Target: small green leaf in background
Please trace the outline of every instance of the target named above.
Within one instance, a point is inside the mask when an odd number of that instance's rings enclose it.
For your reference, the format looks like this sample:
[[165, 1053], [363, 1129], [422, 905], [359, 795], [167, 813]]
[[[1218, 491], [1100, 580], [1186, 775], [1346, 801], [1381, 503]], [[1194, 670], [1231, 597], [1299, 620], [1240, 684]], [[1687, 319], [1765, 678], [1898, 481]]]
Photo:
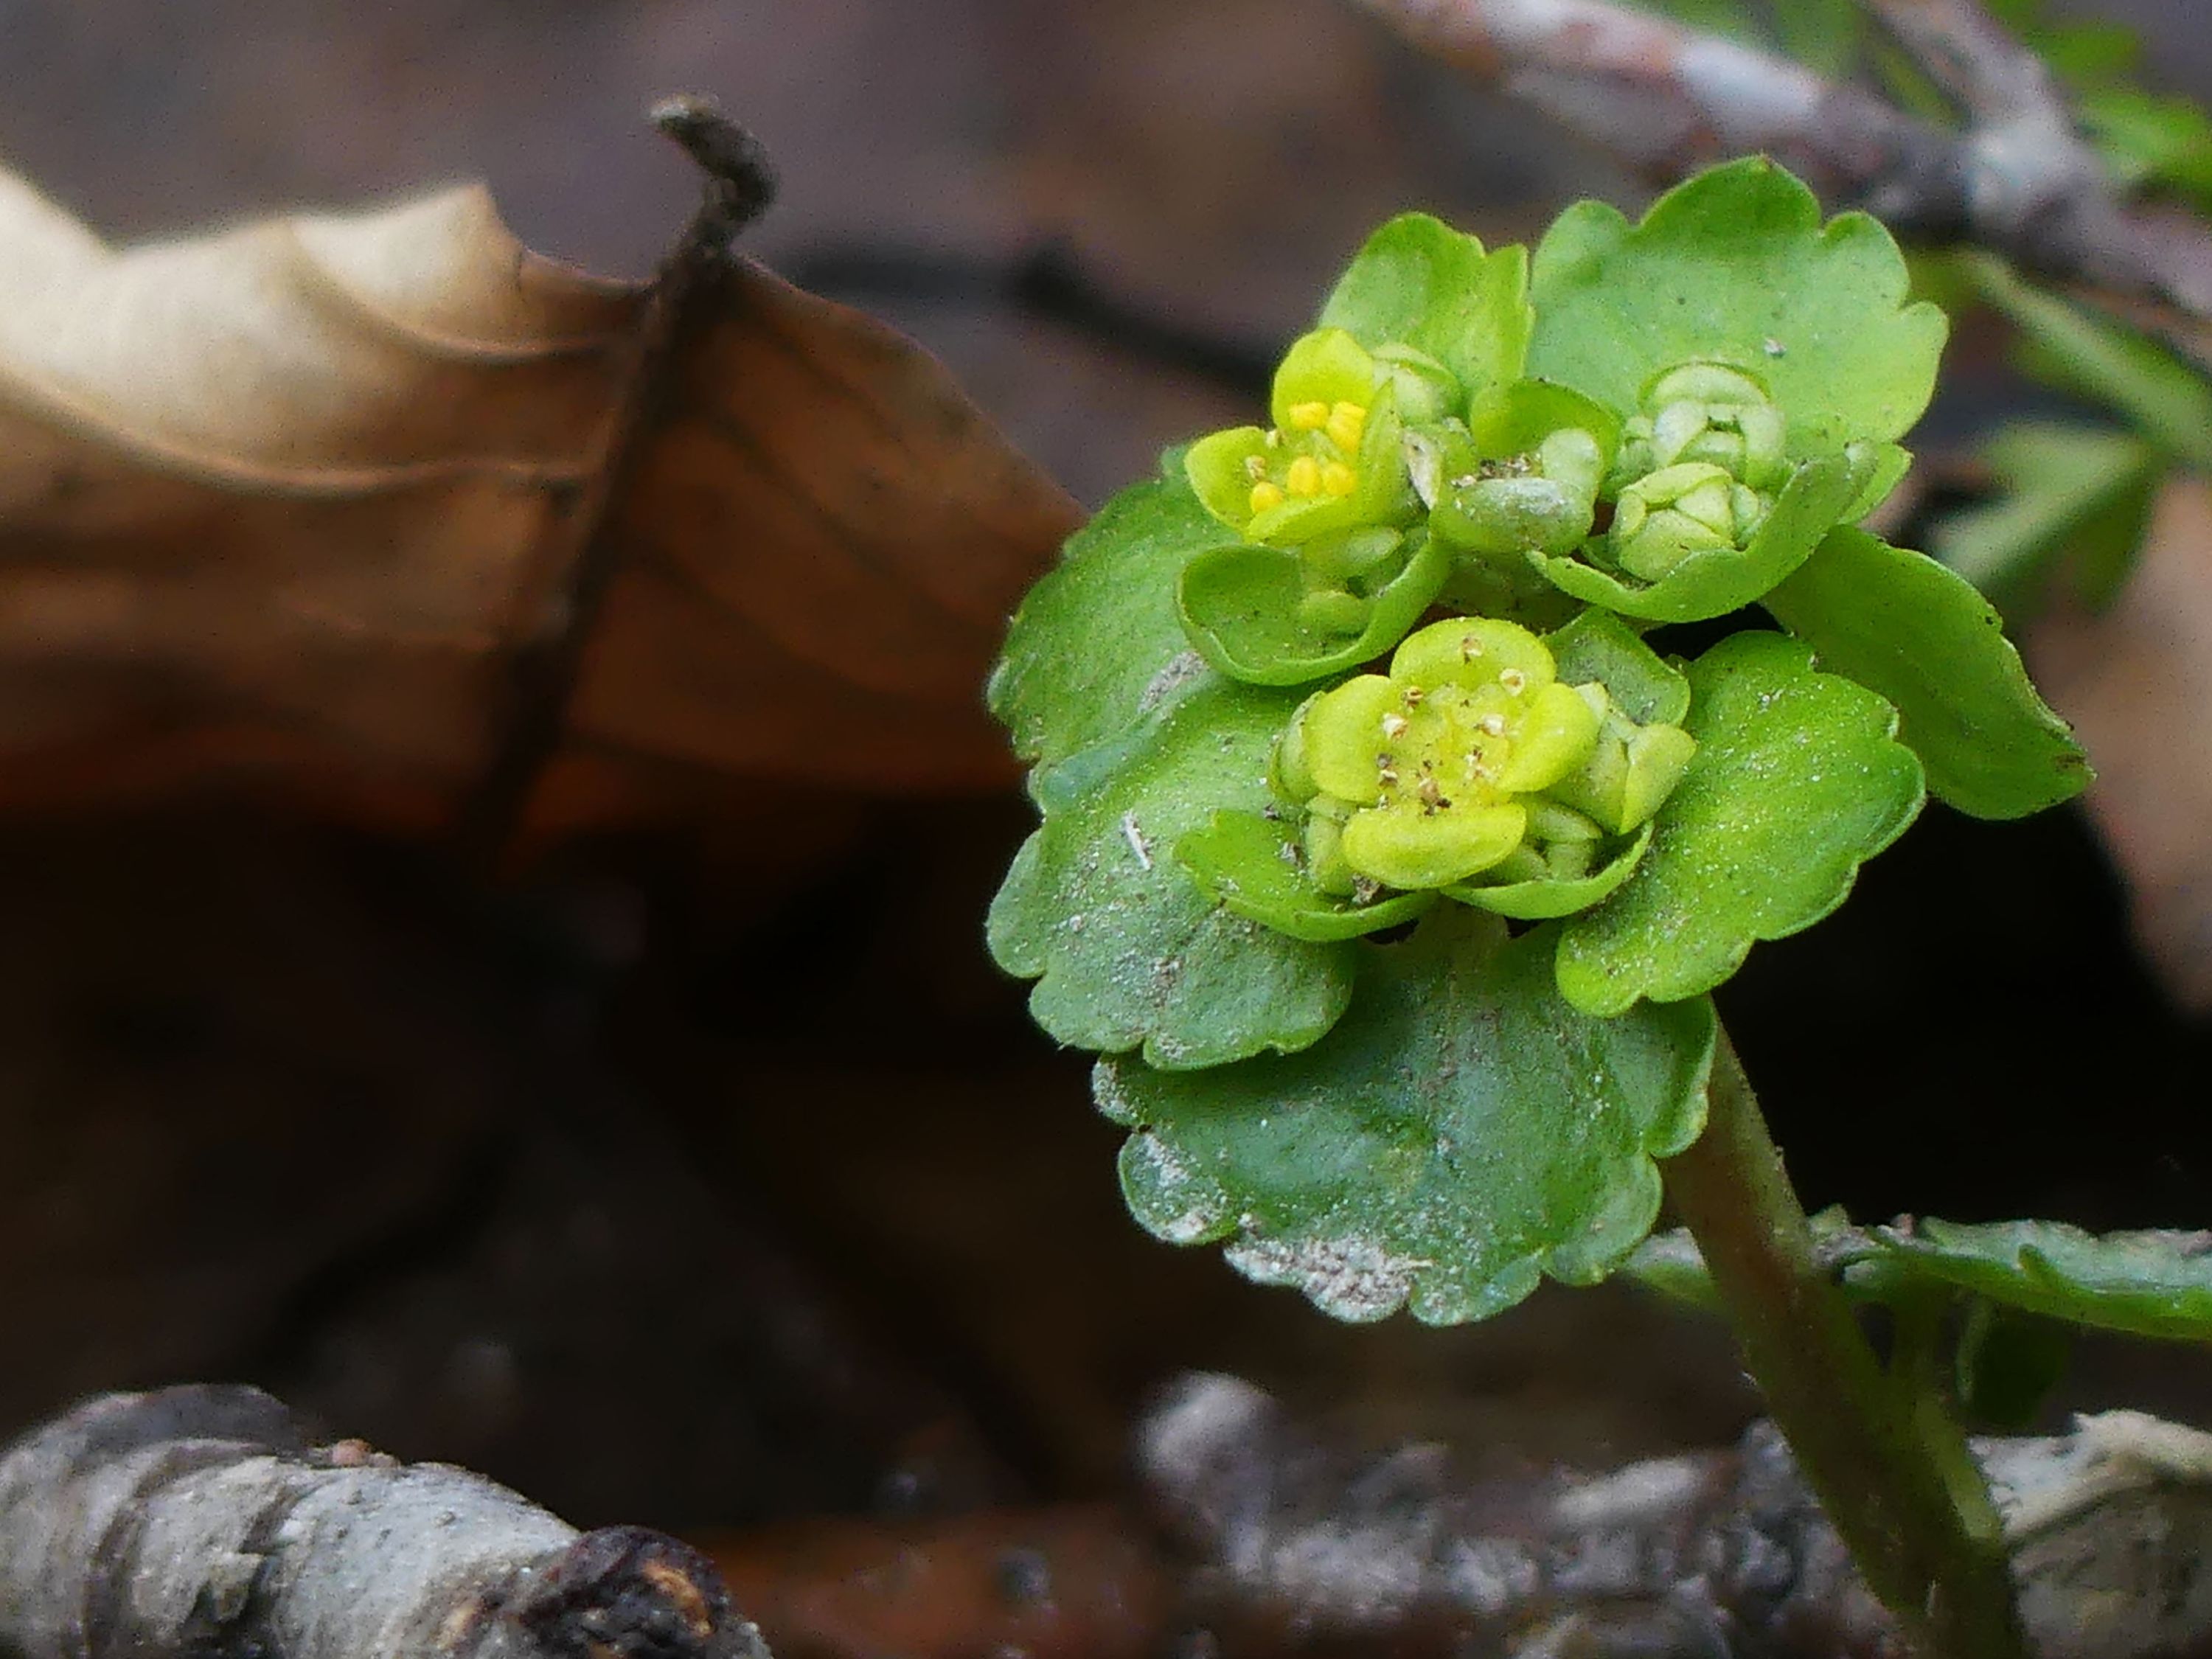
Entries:
[[2064, 1327], [1977, 1298], [1971, 1303], [1959, 1340], [1954, 1364], [1956, 1391], [1961, 1413], [1972, 1421], [2010, 1434], [2027, 1431], [2052, 1389], [2062, 1380], [2071, 1356], [2071, 1334]]
[[1939, 520], [1931, 537], [1932, 552], [2005, 612], [2032, 612], [2045, 604], [2051, 576], [2063, 571], [2081, 602], [2100, 611], [2112, 602], [2135, 563], [2166, 464], [2150, 445], [2129, 434], [2107, 429], [2021, 422], [2002, 427], [1982, 451], [2003, 489], [1996, 499]]
[[2082, 94], [2077, 100], [2077, 114], [2116, 179], [2124, 187], [2167, 191], [2183, 198], [2199, 211], [2212, 210], [2212, 119], [2199, 105], [2186, 98], [2152, 94], [2131, 88], [2111, 88]]
[[1832, 81], [1847, 78], [1856, 65], [1864, 37], [1864, 15], [1856, 0], [1781, 0], [1771, 8], [1776, 31], [1787, 54]]
[[1432, 911], [1407, 943], [1364, 947], [1359, 995], [1329, 1036], [1304, 1052], [1202, 1073], [1159, 1072], [1127, 1058], [1102, 1061], [1096, 1086], [1103, 1110], [1134, 1132], [1121, 1159], [1124, 1192], [1137, 1218], [1157, 1235], [1182, 1244], [1226, 1239], [1231, 1262], [1259, 1282], [1291, 1285], [1341, 1319], [1379, 1319], [1405, 1304], [1425, 1322], [1449, 1323], [1486, 1317], [1525, 1297], [1543, 1273], [1578, 1284], [1601, 1278], [1643, 1239], [1657, 1212], [1661, 1181], [1654, 1161], [1686, 1147], [1700, 1129], [1716, 1026], [1703, 1000], [1599, 1021], [1567, 1007], [1552, 984], [1552, 929], [1508, 940], [1502, 923], [1447, 904]]
[[1832, 532], [1809, 562], [1766, 598], [1765, 605], [1794, 635], [1813, 645], [1820, 667], [1876, 691], [1899, 711], [1898, 738], [1920, 757], [1930, 793], [1972, 816], [1999, 819], [2021, 817], [2073, 797], [2089, 781], [2088, 763], [2066, 726], [2038, 696], [1996, 611], [1961, 577], [1921, 553], [1892, 547], [1869, 533], [1846, 526]]
[[1916, 1286], [1942, 1285], [1977, 1294], [2001, 1304], [2076, 1325], [2155, 1338], [2197, 1341], [2212, 1340], [2212, 1232], [2128, 1231], [2096, 1235], [2065, 1224], [2029, 1221], [1960, 1225], [1932, 1218], [1869, 1230], [1875, 1251], [1846, 1271], [1846, 1287], [1881, 1300]]
[[1038, 1024], [1061, 1042], [1109, 1053], [1140, 1047], [1154, 1065], [1210, 1066], [1270, 1049], [1294, 1050], [1316, 1040], [1341, 1016], [1351, 993], [1351, 947], [1304, 942], [1221, 908], [1173, 855], [1178, 840], [1224, 811], [1260, 812], [1270, 800], [1266, 775], [1275, 738], [1297, 701], [1296, 694], [1237, 685], [1200, 667], [1197, 679], [1143, 727], [1032, 775], [1031, 792], [1045, 811], [1044, 823], [1023, 847], [988, 915], [992, 953], [1009, 973], [1039, 979], [1030, 1004]]
[[1060, 564], [1030, 590], [1011, 625], [1006, 648], [988, 688], [990, 709], [1010, 729], [1018, 754], [1034, 763], [1051, 765], [1135, 725], [1176, 686], [1202, 672], [1204, 665], [1188, 646], [1176, 606], [1176, 576], [1194, 555], [1235, 538], [1197, 500], [1176, 456], [1171, 477], [1133, 484], [1117, 494], [1066, 545]]
[[1921, 766], [1911, 751], [1895, 741], [1896, 710], [1854, 681], [1813, 670], [1811, 647], [1778, 634], [1748, 630], [1720, 641], [1689, 667], [1692, 699], [1686, 726], [1699, 745], [1696, 759], [1657, 817], [1654, 843], [1631, 879], [1604, 904], [1565, 925], [1559, 955], [1559, 988], [1576, 1006], [1601, 1016], [1620, 1013], [1644, 997], [1664, 1002], [1701, 994], [1732, 975], [1755, 941], [1781, 938], [1819, 921], [1844, 899], [1860, 864], [1890, 844], [1915, 817], [1924, 799]]
[[1983, 296], [2021, 329], [2032, 348], [2029, 367], [2043, 376], [2128, 415], [2149, 441], [2198, 469], [2212, 468], [2212, 380], [2158, 343], [2108, 317], [2101, 316], [2023, 281], [2002, 259], [1985, 252], [1966, 252], [1955, 255], [1958, 265]]
[[1364, 244], [1324, 304], [1317, 326], [1345, 329], [1372, 350], [1391, 343], [1408, 345], [1435, 359], [1457, 378], [1466, 396], [1519, 376], [1531, 328], [1527, 252], [1516, 246], [1486, 253], [1480, 241], [1428, 215], [1412, 212], [1387, 222]]
[[1934, 306], [1907, 303], [1907, 270], [1889, 233], [1864, 214], [1844, 214], [1824, 225], [1812, 192], [1774, 163], [1755, 157], [1710, 171], [1666, 193], [1635, 226], [1607, 204], [1584, 202], [1564, 212], [1537, 248], [1530, 285], [1538, 315], [1526, 372], [1568, 384], [1616, 410], [1634, 410], [1645, 386], [1658, 373], [1692, 358], [1721, 360], [1760, 377], [1786, 415], [1792, 456], [1835, 454], [1853, 441], [1893, 441], [1917, 421], [1930, 397], [1947, 325]]

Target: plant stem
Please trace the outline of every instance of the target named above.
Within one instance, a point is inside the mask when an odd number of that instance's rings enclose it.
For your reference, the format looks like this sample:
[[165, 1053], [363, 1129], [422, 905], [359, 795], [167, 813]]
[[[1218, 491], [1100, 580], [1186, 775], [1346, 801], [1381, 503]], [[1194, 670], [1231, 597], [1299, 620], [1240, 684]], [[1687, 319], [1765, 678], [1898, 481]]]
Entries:
[[[1950, 1486], [1960, 1475], [1923, 1437], [1920, 1401], [1892, 1382], [1816, 1259], [1810, 1226], [1725, 1032], [1716, 1053], [1707, 1127], [1697, 1143], [1665, 1165], [1668, 1193], [1698, 1246], [1735, 1328], [1748, 1369], [1808, 1482], [1874, 1590], [1923, 1647], [1948, 1659], [2024, 1659], [2027, 1652], [2014, 1607], [2008, 1564], [1999, 1540], [1967, 1519]], [[1930, 1437], [1957, 1442], [1957, 1429], [1945, 1418]], [[1975, 1521], [1993, 1513], [1983, 1488]]]

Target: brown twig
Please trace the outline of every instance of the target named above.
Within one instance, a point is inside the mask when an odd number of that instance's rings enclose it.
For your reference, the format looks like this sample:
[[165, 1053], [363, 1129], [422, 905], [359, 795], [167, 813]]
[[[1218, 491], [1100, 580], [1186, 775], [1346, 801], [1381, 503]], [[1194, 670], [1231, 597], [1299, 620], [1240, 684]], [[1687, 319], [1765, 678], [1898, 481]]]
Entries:
[[1969, 123], [1955, 132], [1913, 117], [1867, 90], [1827, 81], [1789, 59], [1602, 0], [1358, 0], [1422, 48], [1544, 111], [1655, 179], [1677, 179], [1723, 155], [1765, 151], [1801, 174], [1826, 200], [1863, 206], [1908, 235], [1978, 243], [2054, 278], [2087, 282], [2120, 295], [2155, 297], [2197, 317], [2212, 318], [2212, 227], [2124, 202], [2079, 134], [2039, 61], [1970, 0], [1863, 0], [1925, 70], [1959, 100]]

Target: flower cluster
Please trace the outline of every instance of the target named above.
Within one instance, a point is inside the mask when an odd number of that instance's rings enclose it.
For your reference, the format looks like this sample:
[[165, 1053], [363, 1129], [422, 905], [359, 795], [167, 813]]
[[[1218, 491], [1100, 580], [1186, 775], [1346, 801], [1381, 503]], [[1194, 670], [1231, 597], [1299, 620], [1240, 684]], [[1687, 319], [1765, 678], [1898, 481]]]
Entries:
[[[1744, 161], [1674, 190], [1636, 223], [1595, 203], [1565, 213], [1536, 249], [1493, 248], [1421, 214], [1394, 219], [1369, 239], [1274, 375], [1268, 422], [1203, 436], [1105, 513], [1018, 619], [992, 697], [1033, 757], [1044, 823], [995, 913], [994, 950], [1039, 983], [1056, 1035], [1112, 1050], [1137, 1041], [1181, 1066], [1310, 1043], [1344, 1011], [1347, 941], [1430, 916], [1448, 933], [1460, 907], [1547, 928], [1559, 995], [1591, 1016], [1697, 996], [1729, 975], [1753, 944], [1816, 922], [1930, 794], [1986, 817], [2035, 811], [2081, 787], [2081, 753], [2030, 685], [1994, 611], [1954, 572], [1854, 527], [1909, 463], [1898, 442], [1927, 403], [1945, 325], [1913, 301], [1895, 243], [1863, 216], [1824, 220], [1808, 191], [1767, 162]], [[1668, 628], [1729, 618], [1686, 661]], [[1295, 988], [1278, 1008], [1249, 987]]]
[[[1296, 835], [1284, 847], [1316, 895], [1363, 907], [1397, 894], [1441, 891], [1464, 902], [1526, 915], [1566, 914], [1601, 899], [1632, 870], [1649, 836], [1638, 837], [1688, 768], [1696, 744], [1673, 717], [1635, 719], [1596, 674], [1565, 680], [1538, 629], [1570, 623], [1589, 602], [1578, 580], [1664, 596], [1677, 572], [1710, 580], [1714, 562], [1746, 559], [1795, 474], [1784, 415], [1756, 371], [1705, 356], [1669, 364], [1648, 378], [1626, 410], [1560, 383], [1519, 375], [1472, 386], [1418, 347], [1324, 326], [1294, 343], [1273, 380], [1272, 428], [1233, 428], [1192, 445], [1182, 468], [1201, 503], [1241, 539], [1190, 561], [1178, 597], [1189, 637], [1217, 670], [1257, 685], [1298, 685], [1340, 678], [1396, 648], [1387, 673], [1363, 672], [1309, 697], [1279, 741], [1272, 781]], [[1672, 674], [1627, 629], [1616, 629], [1615, 659], [1636, 659], [1643, 679]], [[1218, 881], [1224, 902], [1250, 908], [1256, 882]], [[1297, 928], [1267, 904], [1261, 919]], [[1439, 606], [1455, 616], [1419, 626]]]

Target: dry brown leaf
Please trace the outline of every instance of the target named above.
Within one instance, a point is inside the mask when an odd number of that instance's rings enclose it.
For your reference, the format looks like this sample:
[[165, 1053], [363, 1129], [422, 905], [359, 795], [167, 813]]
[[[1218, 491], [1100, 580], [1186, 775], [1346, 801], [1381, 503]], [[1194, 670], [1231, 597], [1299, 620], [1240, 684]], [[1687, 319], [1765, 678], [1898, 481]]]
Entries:
[[2212, 729], [2203, 714], [2212, 704], [2212, 483], [2178, 473], [2161, 492], [2137, 568], [2111, 611], [2100, 615], [2063, 610], [2038, 620], [2026, 637], [2031, 667], [2055, 707], [2074, 725], [2099, 775], [2086, 799], [2091, 815], [2128, 884], [2136, 936], [2175, 1001], [2195, 1012], [2212, 1011]]
[[528, 253], [473, 187], [358, 216], [302, 216], [178, 243], [113, 252], [20, 179], [0, 174], [0, 811], [69, 809], [248, 781], [389, 827], [448, 831], [487, 805], [544, 834], [782, 788], [912, 793], [997, 785], [1011, 775], [978, 690], [1012, 604], [1076, 520], [1073, 502], [1006, 444], [930, 357], [872, 319], [801, 292], [726, 251], [727, 220], [707, 210], [654, 285], [605, 283]]

